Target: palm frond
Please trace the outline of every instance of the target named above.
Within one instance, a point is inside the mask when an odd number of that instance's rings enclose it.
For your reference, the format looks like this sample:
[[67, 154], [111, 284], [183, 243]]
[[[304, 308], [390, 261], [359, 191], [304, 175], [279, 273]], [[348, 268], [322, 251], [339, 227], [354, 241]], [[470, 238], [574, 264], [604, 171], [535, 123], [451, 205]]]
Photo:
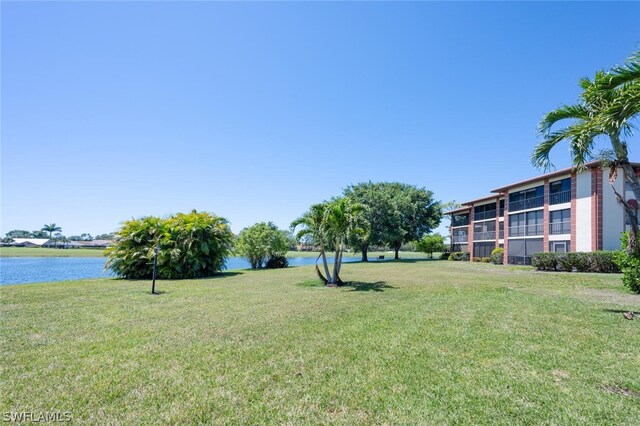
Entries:
[[588, 108], [581, 104], [575, 105], [564, 105], [544, 115], [538, 126], [538, 132], [544, 135], [549, 133], [551, 129], [557, 122], [568, 119], [581, 120], [588, 120], [590, 117], [590, 112]]

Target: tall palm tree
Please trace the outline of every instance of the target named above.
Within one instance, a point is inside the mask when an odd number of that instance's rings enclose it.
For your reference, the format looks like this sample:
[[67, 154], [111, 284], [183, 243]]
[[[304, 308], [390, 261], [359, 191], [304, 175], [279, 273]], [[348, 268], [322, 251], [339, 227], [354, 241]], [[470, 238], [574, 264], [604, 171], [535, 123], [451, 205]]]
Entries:
[[[583, 168], [586, 162], [598, 158], [611, 167], [611, 177], [615, 178], [618, 166], [622, 168], [625, 179], [630, 185], [636, 198], [640, 200], [640, 181], [629, 161], [626, 138], [632, 135], [632, 120], [637, 117], [640, 110], [639, 98], [640, 90], [640, 80], [631, 78], [629, 74], [622, 79], [622, 72], [637, 73], [638, 68], [632, 66], [614, 68], [611, 72], [598, 71], [593, 80], [586, 78], [579, 81], [582, 91], [577, 104], [563, 106], [546, 114], [539, 124], [539, 131], [544, 138], [536, 147], [532, 155], [532, 161], [534, 165], [548, 170], [552, 165], [549, 158], [550, 153], [557, 144], [568, 140], [573, 163], [576, 168]], [[635, 238], [637, 231], [637, 208], [629, 205], [622, 196], [617, 196], [631, 218], [632, 228], [632, 235], [629, 239], [628, 249], [640, 253], [640, 246]], [[608, 137], [612, 148], [598, 154], [594, 152], [596, 144], [596, 139], [600, 136]], [[570, 124], [558, 130], [553, 130], [556, 124], [569, 119]]]
[[52, 234], [55, 232], [61, 232], [62, 228], [58, 226], [54, 223], [46, 225], [46, 223], [41, 230], [49, 233], [49, 238], [48, 247], [52, 246], [51, 245]]
[[[293, 222], [291, 226], [293, 231], [300, 225], [300, 230], [295, 237], [299, 239], [305, 236], [311, 237], [320, 249], [320, 253], [316, 261], [322, 258], [325, 275], [323, 276], [316, 263], [316, 272], [324, 283], [330, 285], [338, 285], [342, 283], [339, 276], [341, 270], [343, 254], [348, 240], [357, 234], [364, 232], [365, 221], [364, 216], [364, 206], [349, 199], [343, 197], [324, 203], [312, 205], [308, 212]], [[333, 269], [333, 273], [330, 272], [326, 255], [326, 250], [335, 250]]]
[[[294, 236], [299, 240], [305, 237], [310, 237], [315, 244], [319, 246], [320, 252], [316, 261], [316, 271], [321, 280], [326, 284], [331, 280], [331, 276], [329, 272], [326, 255], [326, 248], [329, 243], [328, 232], [325, 219], [325, 214], [327, 209], [326, 203], [312, 205], [307, 212], [297, 219], [292, 222], [291, 229], [293, 231], [300, 226], [300, 230]], [[326, 277], [322, 275], [317, 265], [317, 262], [321, 257], [323, 261], [323, 265]]]

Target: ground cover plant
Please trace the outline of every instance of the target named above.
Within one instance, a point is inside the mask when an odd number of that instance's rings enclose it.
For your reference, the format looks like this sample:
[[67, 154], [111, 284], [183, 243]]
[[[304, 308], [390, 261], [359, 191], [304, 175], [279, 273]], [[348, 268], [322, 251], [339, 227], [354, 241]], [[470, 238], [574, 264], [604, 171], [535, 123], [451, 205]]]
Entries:
[[148, 295], [148, 282], [103, 279], [58, 283], [8, 286], [0, 289], [2, 357], [0, 411], [71, 411], [75, 422], [99, 424], [382, 424], [635, 424], [640, 417], [640, 321], [623, 319], [622, 312], [640, 310], [640, 296], [628, 293], [617, 274], [535, 272], [531, 268], [430, 260], [407, 260], [350, 264], [343, 274], [344, 287], [328, 289], [313, 278], [311, 266], [272, 270], [226, 272], [214, 278], [162, 282], [163, 295]]

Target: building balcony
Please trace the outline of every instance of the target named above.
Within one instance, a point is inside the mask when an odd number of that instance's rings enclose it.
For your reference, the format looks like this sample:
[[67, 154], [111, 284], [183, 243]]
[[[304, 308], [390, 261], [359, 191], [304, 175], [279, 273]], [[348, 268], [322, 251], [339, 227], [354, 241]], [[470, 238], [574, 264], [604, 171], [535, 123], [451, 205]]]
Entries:
[[552, 205], [558, 204], [567, 203], [571, 201], [571, 192], [569, 189], [568, 191], [564, 191], [560, 192], [552, 193], [549, 196], [549, 204]]
[[468, 241], [468, 236], [466, 235], [461, 235], [457, 236], [453, 236], [453, 242], [456, 243], [467, 243]]
[[492, 211], [487, 211], [474, 214], [474, 221], [477, 221], [491, 219], [495, 219], [496, 217], [496, 210], [490, 210]]
[[508, 228], [509, 232], [508, 231], [509, 237], [536, 236], [544, 235], [544, 225], [540, 224], [535, 224], [537, 225], [516, 226]]
[[509, 213], [517, 211], [543, 207], [544, 203], [544, 199], [543, 195], [538, 197], [534, 197], [532, 198], [515, 201], [509, 203]]
[[496, 232], [494, 231], [488, 231], [486, 232], [482, 232], [474, 233], [474, 241], [489, 240], [495, 240], [496, 238]]
[[549, 235], [570, 234], [571, 232], [571, 223], [572, 222], [568, 221], [567, 222], [563, 222], [553, 223], [549, 224]]

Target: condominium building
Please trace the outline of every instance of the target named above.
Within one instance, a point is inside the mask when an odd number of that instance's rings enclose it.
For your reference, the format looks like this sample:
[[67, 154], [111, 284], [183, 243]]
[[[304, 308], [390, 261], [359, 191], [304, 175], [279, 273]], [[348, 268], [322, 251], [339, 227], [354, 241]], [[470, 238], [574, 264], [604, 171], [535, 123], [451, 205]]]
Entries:
[[[617, 201], [613, 188], [628, 200], [635, 198], [630, 186], [625, 183], [623, 172], [619, 168], [616, 181], [609, 184], [609, 170], [594, 162], [586, 165], [586, 169], [577, 173], [569, 168], [511, 184], [492, 190], [490, 195], [463, 203], [462, 207], [448, 212], [451, 218], [450, 234], [452, 251], [466, 251], [470, 257], [490, 257], [491, 251], [498, 247], [504, 247], [504, 262], [511, 264], [530, 264], [532, 255], [539, 252], [580, 252], [602, 250], [615, 250], [619, 248], [621, 233], [628, 227], [629, 221], [621, 204]], [[635, 171], [640, 175], [640, 164], [634, 164]]]

